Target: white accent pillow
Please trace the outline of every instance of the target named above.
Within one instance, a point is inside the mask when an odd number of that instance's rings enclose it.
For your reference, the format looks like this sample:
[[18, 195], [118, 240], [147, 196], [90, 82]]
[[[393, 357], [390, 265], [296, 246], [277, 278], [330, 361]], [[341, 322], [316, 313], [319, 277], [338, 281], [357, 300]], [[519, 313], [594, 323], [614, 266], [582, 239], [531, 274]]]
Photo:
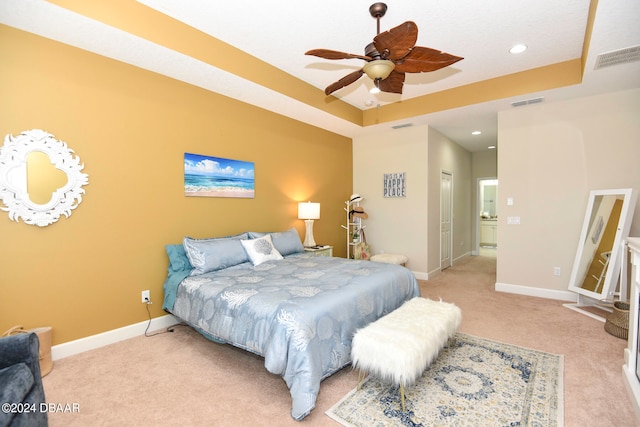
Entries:
[[269, 234], [259, 238], [248, 240], [240, 240], [249, 257], [254, 266], [256, 266], [266, 261], [283, 259], [283, 257], [280, 253], [274, 246], [270, 235]]

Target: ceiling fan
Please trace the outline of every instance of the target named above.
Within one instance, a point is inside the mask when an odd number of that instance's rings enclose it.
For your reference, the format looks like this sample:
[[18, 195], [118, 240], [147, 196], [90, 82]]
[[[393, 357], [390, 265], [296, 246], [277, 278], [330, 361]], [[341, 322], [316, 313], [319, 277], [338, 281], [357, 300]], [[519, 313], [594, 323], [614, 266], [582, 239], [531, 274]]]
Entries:
[[363, 74], [367, 74], [374, 82], [376, 88], [384, 92], [401, 94], [405, 78], [405, 73], [431, 72], [448, 66], [463, 59], [463, 58], [433, 49], [414, 45], [417, 40], [418, 28], [414, 22], [408, 21], [383, 33], [380, 33], [380, 18], [384, 16], [387, 10], [387, 5], [383, 3], [375, 3], [368, 8], [370, 13], [377, 21], [377, 33], [372, 42], [365, 47], [364, 55], [359, 55], [324, 49], [315, 49], [307, 51], [304, 55], [311, 55], [331, 60], [348, 59], [362, 59], [366, 62], [362, 69], [351, 73], [326, 87], [324, 94], [328, 95], [357, 81]]

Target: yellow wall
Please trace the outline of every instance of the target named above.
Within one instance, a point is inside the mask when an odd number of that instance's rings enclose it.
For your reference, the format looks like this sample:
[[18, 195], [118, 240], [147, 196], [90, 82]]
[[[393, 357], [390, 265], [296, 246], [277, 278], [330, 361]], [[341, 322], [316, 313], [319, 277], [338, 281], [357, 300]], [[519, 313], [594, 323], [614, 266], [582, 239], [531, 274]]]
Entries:
[[[334, 253], [343, 257], [342, 207], [352, 190], [352, 145], [349, 139], [150, 72], [33, 35], [0, 25], [0, 135], [13, 135], [34, 128], [46, 130], [69, 144], [85, 165], [83, 172], [90, 175], [85, 197], [70, 217], [44, 228], [13, 222], [0, 211], [0, 333], [16, 323], [29, 328], [47, 325], [54, 327], [54, 345], [146, 320], [148, 314], [140, 300], [140, 291], [151, 289], [153, 317], [161, 316], [162, 284], [166, 275], [167, 260], [164, 245], [181, 242], [182, 236], [211, 237], [251, 230], [284, 230], [294, 225], [303, 238], [305, 224], [297, 219], [297, 201], [311, 200], [322, 204], [321, 219], [315, 222], [314, 233], [317, 242], [336, 246]], [[183, 156], [187, 152], [255, 162], [255, 199], [185, 197], [183, 191]]]

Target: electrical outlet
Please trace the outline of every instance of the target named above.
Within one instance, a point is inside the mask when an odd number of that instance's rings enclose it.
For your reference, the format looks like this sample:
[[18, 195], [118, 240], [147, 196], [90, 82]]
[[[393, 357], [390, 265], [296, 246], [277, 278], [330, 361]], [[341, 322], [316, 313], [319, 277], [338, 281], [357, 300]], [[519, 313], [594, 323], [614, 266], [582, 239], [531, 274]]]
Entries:
[[510, 225], [519, 225], [520, 223], [520, 217], [514, 216], [511, 216], [507, 217], [507, 224]]
[[560, 276], [561, 274], [561, 268], [559, 267], [554, 267], [553, 270], [553, 275], [556, 276]]
[[142, 303], [149, 303], [151, 302], [150, 297], [150, 292], [149, 290], [145, 290], [141, 292], [141, 297]]

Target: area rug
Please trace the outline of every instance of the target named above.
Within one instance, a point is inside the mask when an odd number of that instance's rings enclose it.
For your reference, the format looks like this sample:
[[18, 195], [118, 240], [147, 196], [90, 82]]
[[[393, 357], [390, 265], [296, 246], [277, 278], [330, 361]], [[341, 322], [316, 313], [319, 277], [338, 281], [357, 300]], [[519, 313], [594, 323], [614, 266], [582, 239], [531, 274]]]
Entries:
[[564, 426], [563, 379], [563, 356], [551, 354], [463, 334], [457, 333], [453, 342], [443, 350], [414, 386], [405, 388], [405, 413], [402, 412], [398, 387], [369, 376], [360, 389], [356, 388], [325, 413], [347, 427], [404, 426], [533, 426], [539, 427]]

